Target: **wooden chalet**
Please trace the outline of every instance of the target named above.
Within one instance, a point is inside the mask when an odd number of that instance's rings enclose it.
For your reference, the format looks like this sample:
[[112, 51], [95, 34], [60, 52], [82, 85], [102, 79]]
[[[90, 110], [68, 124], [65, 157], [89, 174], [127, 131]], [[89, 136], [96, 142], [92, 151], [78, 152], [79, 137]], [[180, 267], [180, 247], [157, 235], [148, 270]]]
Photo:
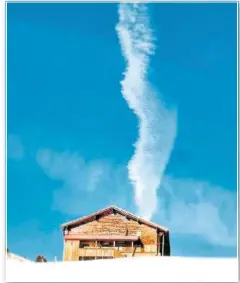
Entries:
[[64, 242], [63, 261], [70, 261], [88, 260], [99, 259], [106, 259], [122, 257], [151, 256], [170, 256], [170, 246], [169, 233], [168, 229], [154, 223], [145, 220], [115, 206], [111, 206], [90, 215], [66, 223], [61, 226], [63, 231]]

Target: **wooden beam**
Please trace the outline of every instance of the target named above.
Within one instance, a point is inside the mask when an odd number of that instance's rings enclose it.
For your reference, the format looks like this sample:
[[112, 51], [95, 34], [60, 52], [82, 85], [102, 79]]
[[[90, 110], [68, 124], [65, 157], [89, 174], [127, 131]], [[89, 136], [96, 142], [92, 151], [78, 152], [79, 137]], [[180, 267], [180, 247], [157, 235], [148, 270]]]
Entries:
[[162, 256], [164, 256], [164, 244], [165, 236], [164, 238], [165, 235], [163, 233], [162, 240]]
[[96, 215], [95, 218], [96, 222], [97, 221], [100, 219], [101, 215]]
[[65, 240], [64, 238], [63, 249], [63, 261], [67, 260], [65, 258], [65, 254], [66, 250], [64, 249], [66, 249], [65, 244]]
[[[63, 238], [66, 240], [75, 240], [94, 241], [112, 241], [110, 242], [117, 241], [129, 241], [129, 242], [133, 241], [137, 241], [139, 240], [139, 236], [131, 235], [91, 235], [73, 234], [69, 234], [71, 235], [67, 235]], [[126, 233], [128, 233], [128, 230], [126, 225]]]

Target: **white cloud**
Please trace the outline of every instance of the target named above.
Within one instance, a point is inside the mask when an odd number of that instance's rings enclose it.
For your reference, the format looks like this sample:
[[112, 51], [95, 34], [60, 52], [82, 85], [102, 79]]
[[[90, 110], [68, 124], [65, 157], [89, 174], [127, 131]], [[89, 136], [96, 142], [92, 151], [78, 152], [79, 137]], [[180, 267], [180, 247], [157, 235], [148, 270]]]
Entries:
[[[153, 221], [169, 228], [171, 235], [175, 237], [172, 246], [180, 248], [176, 241], [179, 237], [182, 239], [191, 236], [191, 250], [195, 242], [198, 249], [198, 239], [215, 246], [236, 247], [236, 193], [230, 191], [209, 183], [190, 179], [186, 179], [174, 178], [170, 176], [164, 176], [162, 182], [161, 187], [158, 191], [158, 201], [159, 207]], [[133, 212], [136, 210], [133, 204], [131, 187], [128, 180], [127, 171], [126, 167], [122, 165], [116, 166], [106, 161], [97, 161], [87, 162], [80, 156], [76, 153], [66, 152], [59, 153], [48, 149], [41, 149], [37, 155], [37, 160], [39, 164], [48, 176], [54, 180], [63, 182], [54, 192], [53, 206], [57, 210], [68, 215], [67, 220], [71, 217], [79, 217], [87, 214], [111, 204], [114, 204]], [[188, 247], [183, 247], [187, 254]]]
[[209, 183], [190, 179], [176, 179], [169, 176], [165, 176], [159, 191], [159, 210], [156, 219], [167, 226], [170, 230], [172, 234], [191, 235], [198, 237], [214, 245], [225, 246], [236, 246], [236, 236], [237, 231], [236, 227], [237, 215], [237, 201], [236, 192], [230, 191]]
[[127, 179], [127, 174], [125, 166], [115, 166], [107, 161], [94, 161], [86, 162], [78, 153], [64, 152], [59, 153], [48, 149], [43, 149], [38, 151], [37, 156], [37, 161], [44, 171], [51, 179], [61, 181], [62, 185], [54, 192], [53, 208], [71, 216], [80, 216], [78, 215], [89, 213], [95, 210], [111, 204], [115, 204], [123, 207], [129, 207], [131, 202], [131, 198], [128, 193], [130, 185]]
[[134, 187], [136, 203], [139, 209], [138, 214], [152, 219], [157, 209], [156, 221], [170, 228], [171, 234], [188, 236], [192, 235], [200, 238], [213, 245], [236, 247], [236, 193], [224, 189], [206, 182], [188, 179], [177, 179], [163, 175], [173, 147], [177, 129], [177, 118], [176, 111], [168, 109], [161, 100], [157, 100], [157, 96], [147, 80], [147, 74], [150, 56], [154, 53], [154, 40], [152, 30], [150, 29], [146, 6], [141, 4], [119, 4], [119, 22], [116, 28], [127, 65], [124, 79], [121, 83], [122, 87], [122, 94], [129, 106], [139, 119], [139, 135], [135, 147], [135, 153], [128, 165], [129, 177]]
[[119, 22], [116, 28], [127, 66], [124, 79], [121, 83], [122, 87], [122, 94], [126, 100], [129, 106], [137, 116], [139, 120], [139, 134], [138, 139], [135, 145], [135, 153], [128, 165], [129, 177], [134, 187], [136, 204], [138, 205], [140, 215], [148, 218], [152, 217], [157, 207], [157, 190], [161, 183], [161, 180], [174, 144], [176, 132], [176, 111], [168, 109], [162, 101], [158, 100], [155, 92], [149, 84], [147, 80], [147, 74], [149, 62], [149, 56], [154, 53], [155, 46], [152, 31], [149, 26], [147, 11], [146, 5], [141, 4], [119, 4]]
[[[139, 119], [139, 136], [135, 146], [135, 153], [128, 165], [128, 173], [123, 165], [115, 166], [109, 162], [99, 160], [87, 162], [76, 153], [66, 152], [59, 153], [48, 149], [43, 149], [38, 152], [36, 160], [50, 178], [62, 182], [62, 186], [54, 192], [54, 208], [72, 216], [79, 216], [111, 204], [115, 204], [132, 211], [132, 196], [128, 176], [134, 187], [135, 201], [138, 207], [138, 215], [152, 218], [155, 212], [156, 222], [169, 228], [172, 235], [178, 235], [186, 237], [193, 236], [215, 246], [236, 247], [236, 193], [224, 189], [213, 184], [192, 179], [179, 179], [163, 175], [173, 147], [176, 133], [176, 111], [168, 109], [158, 97], [147, 81], [147, 72], [149, 61], [149, 56], [153, 54], [154, 48], [152, 32], [149, 27], [148, 22], [146, 6], [142, 5], [135, 5], [121, 4], [119, 10], [119, 23], [116, 27], [121, 44], [123, 53], [127, 62], [127, 67], [122, 85], [122, 93], [129, 106]], [[191, 237], [192, 244], [195, 241]]]
[[24, 151], [24, 147], [21, 140], [18, 136], [14, 135], [9, 135], [7, 139], [7, 152], [8, 158], [15, 159], [21, 159], [23, 158], [25, 153]]

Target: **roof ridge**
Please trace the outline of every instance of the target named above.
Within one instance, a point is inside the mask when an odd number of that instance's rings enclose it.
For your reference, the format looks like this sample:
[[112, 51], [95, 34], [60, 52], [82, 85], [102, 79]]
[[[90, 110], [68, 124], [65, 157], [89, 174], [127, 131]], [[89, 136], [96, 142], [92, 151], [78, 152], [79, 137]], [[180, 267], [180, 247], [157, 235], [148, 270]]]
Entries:
[[149, 220], [147, 220], [139, 216], [135, 215], [132, 213], [124, 209], [120, 208], [116, 206], [114, 206], [115, 208], [121, 211], [123, 211], [127, 213], [135, 218], [135, 217], [144, 222], [150, 223], [151, 224], [156, 225], [160, 227], [165, 230], [169, 230], [167, 228], [159, 225]]
[[166, 232], [168, 232], [168, 230], [167, 228], [155, 223], [148, 220], [146, 220], [124, 209], [120, 208], [115, 205], [111, 205], [97, 211], [86, 216], [81, 217], [71, 221], [65, 223], [61, 225], [62, 229], [63, 229], [68, 226], [76, 224], [88, 218], [90, 218], [103, 212], [108, 210], [109, 209], [114, 209], [119, 212], [122, 213], [123, 213], [138, 221], [140, 221], [145, 224], [148, 225], [150, 225], [160, 229]]

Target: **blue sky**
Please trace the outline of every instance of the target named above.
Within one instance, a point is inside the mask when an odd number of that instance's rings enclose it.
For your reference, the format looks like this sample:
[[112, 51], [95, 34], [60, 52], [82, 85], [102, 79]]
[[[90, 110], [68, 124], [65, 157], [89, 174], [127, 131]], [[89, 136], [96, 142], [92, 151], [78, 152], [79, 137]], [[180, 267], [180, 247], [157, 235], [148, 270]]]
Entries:
[[[63, 222], [85, 215], [110, 204], [115, 204], [133, 212], [138, 211], [133, 186], [129, 179], [127, 165], [134, 153], [134, 144], [138, 137], [138, 119], [128, 106], [121, 92], [121, 83], [126, 65], [121, 49], [119, 38], [115, 28], [118, 22], [118, 4], [16, 4], [10, 3], [7, 7], [7, 125], [8, 147], [7, 172], [7, 205], [8, 247], [14, 252], [33, 258], [40, 253], [51, 259], [62, 256], [62, 238], [60, 226]], [[172, 149], [164, 168], [164, 175], [160, 186], [157, 190], [157, 208], [151, 220], [170, 228], [173, 255], [190, 256], [236, 256], [236, 163], [236, 114], [237, 71], [236, 58], [236, 4], [149, 4], [148, 16], [155, 38], [155, 54], [151, 57], [147, 72], [149, 82], [156, 90], [156, 100], [163, 101], [167, 108], [176, 109], [177, 113], [176, 123], [177, 127]]]

